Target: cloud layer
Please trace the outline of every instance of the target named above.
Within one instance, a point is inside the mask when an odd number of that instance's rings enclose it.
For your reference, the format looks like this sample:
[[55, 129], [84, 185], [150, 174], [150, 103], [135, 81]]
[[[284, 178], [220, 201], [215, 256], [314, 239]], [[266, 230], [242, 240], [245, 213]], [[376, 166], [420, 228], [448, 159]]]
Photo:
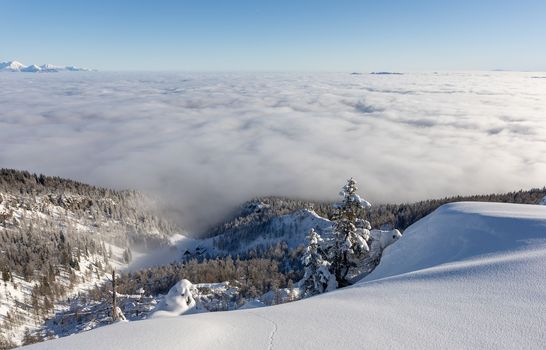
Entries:
[[90, 183], [121, 188], [132, 187], [154, 192], [162, 196], [187, 228], [198, 230], [215, 221], [240, 202], [255, 196], [275, 194], [315, 199], [333, 199], [347, 177], [354, 176], [361, 184], [361, 192], [373, 202], [401, 202], [458, 194], [497, 192], [546, 185], [546, 80], [532, 78], [536, 73], [483, 72], [479, 73], [420, 73], [396, 75], [302, 74], [275, 74], [91, 73], [38, 75], [0, 74], [0, 166], [16, 168], [73, 178]]

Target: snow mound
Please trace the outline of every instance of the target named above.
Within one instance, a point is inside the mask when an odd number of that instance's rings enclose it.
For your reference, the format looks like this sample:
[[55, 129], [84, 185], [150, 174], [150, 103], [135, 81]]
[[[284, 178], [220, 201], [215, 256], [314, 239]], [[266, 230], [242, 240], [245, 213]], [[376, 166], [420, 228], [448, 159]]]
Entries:
[[169, 317], [178, 316], [188, 312], [195, 308], [196, 304], [191, 292], [192, 283], [185, 279], [183, 279], [175, 284], [169, 291], [162, 302], [158, 304], [157, 311], [152, 314], [152, 318], [163, 317]]
[[269, 307], [115, 324], [88, 332], [35, 345], [32, 349], [87, 349], [108, 348], [123, 349], [180, 348], [181, 344], [190, 349], [382, 349], [386, 348], [415, 349], [463, 349], [467, 348], [512, 349], [543, 349], [546, 342], [546, 225], [546, 207], [533, 205], [470, 203], [457, 203], [444, 206], [410, 227], [396, 243], [386, 248], [381, 263], [369, 277], [353, 286], [296, 302]]
[[380, 249], [377, 249], [377, 251], [381, 252], [387, 247], [397, 241], [402, 235], [399, 230], [395, 229], [391, 230], [383, 230], [373, 229], [371, 231], [371, 235], [374, 241], [378, 243]]

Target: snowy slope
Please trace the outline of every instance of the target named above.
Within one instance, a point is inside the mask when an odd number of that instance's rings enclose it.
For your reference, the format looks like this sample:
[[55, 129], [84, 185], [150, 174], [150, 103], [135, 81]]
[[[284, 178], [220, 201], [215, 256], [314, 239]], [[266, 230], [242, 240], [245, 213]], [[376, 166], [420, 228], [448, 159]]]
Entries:
[[[0, 283], [0, 322], [4, 321], [7, 314], [17, 315], [18, 322], [8, 330], [5, 330], [0, 334], [8, 338], [17, 345], [22, 343], [25, 330], [34, 330], [40, 328], [41, 320], [37, 321], [31, 310], [25, 307], [15, 308], [15, 305], [29, 305], [34, 287], [39, 284], [38, 280], [27, 281], [20, 276], [14, 275], [14, 283]], [[57, 267], [63, 271], [56, 279], [57, 283], [63, 286], [66, 290], [66, 294], [60, 298], [62, 300], [53, 300], [53, 310], [43, 315], [45, 317], [49, 317], [67, 310], [67, 305], [63, 301], [73, 299], [81, 294], [107, 281], [109, 276], [110, 271], [104, 271], [97, 268], [96, 262], [103, 258], [99, 255], [95, 255], [87, 256], [83, 255], [79, 263], [80, 269], [78, 270], [70, 270], [67, 268]], [[119, 270], [127, 267], [123, 262], [123, 249], [111, 245], [113, 253], [113, 258], [109, 261], [109, 265]], [[75, 279], [71, 282], [70, 275], [70, 271], [74, 272]]]
[[272, 307], [217, 313], [210, 313], [117, 324], [74, 336], [35, 345], [33, 349], [93, 349], [105, 347], [119, 349], [181, 348], [204, 349], [320, 349], [403, 348], [407, 349], [484, 348], [507, 349], [522, 348], [543, 349], [546, 338], [546, 206], [481, 203], [457, 203], [444, 206], [409, 228], [398, 242], [385, 250], [382, 262], [372, 274], [352, 287], [296, 302]]
[[434, 215], [430, 215], [419, 221], [406, 230], [402, 239], [403, 244], [397, 244], [389, 247], [379, 266], [369, 275], [364, 280], [369, 281], [424, 269], [452, 262], [469, 261], [476, 259], [480, 262], [485, 259], [484, 255], [491, 254], [491, 259], [498, 255], [514, 252], [521, 249], [525, 252], [531, 249], [537, 248], [546, 243], [546, 209], [542, 206], [530, 205], [491, 203], [461, 202], [444, 205], [435, 211]]

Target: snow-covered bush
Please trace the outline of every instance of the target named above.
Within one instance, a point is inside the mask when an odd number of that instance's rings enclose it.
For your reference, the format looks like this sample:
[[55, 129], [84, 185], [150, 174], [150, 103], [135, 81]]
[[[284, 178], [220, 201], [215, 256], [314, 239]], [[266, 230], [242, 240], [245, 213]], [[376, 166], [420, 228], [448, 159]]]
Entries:
[[392, 244], [401, 237], [402, 237], [402, 235], [399, 230], [395, 229], [391, 230], [372, 230], [371, 232], [371, 236], [375, 242], [376, 240], [382, 252], [382, 250], [383, 250], [388, 246]]
[[162, 302], [158, 304], [156, 309], [157, 311], [153, 313], [152, 317], [169, 317], [178, 316], [188, 312], [195, 308], [196, 304], [191, 291], [192, 283], [185, 279], [183, 279], [176, 283], [169, 291]]

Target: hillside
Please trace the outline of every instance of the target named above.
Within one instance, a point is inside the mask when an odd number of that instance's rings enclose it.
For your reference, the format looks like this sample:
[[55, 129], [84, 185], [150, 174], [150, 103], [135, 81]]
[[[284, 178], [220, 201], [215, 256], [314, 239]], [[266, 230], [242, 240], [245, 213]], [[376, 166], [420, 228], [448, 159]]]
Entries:
[[266, 308], [219, 313], [209, 313], [117, 324], [74, 336], [37, 344], [28, 349], [94, 349], [103, 347], [121, 349], [177, 348], [184, 347], [195, 349], [269, 349], [394, 348], [428, 349], [447, 348], [542, 348], [546, 339], [544, 332], [546, 317], [544, 312], [546, 296], [546, 207], [542, 206], [489, 203], [457, 203], [444, 206], [407, 229], [405, 234], [397, 243], [386, 250], [378, 268], [364, 280], [351, 287], [292, 303]]
[[148, 247], [157, 247], [168, 244], [169, 236], [175, 233], [180, 233], [181, 229], [161, 216], [156, 205], [152, 199], [139, 192], [131, 190], [119, 191], [92, 186], [71, 180], [9, 169], [0, 169], [0, 224], [6, 230], [24, 227], [30, 224], [36, 228], [52, 227], [67, 232], [86, 234], [122, 247], [141, 245]]
[[69, 180], [8, 169], [0, 169], [0, 346], [6, 338], [19, 343], [25, 330], [38, 327], [44, 319], [59, 311], [57, 302], [85, 291], [103, 282], [113, 267], [124, 267], [132, 258], [132, 249], [139, 249], [169, 246], [171, 235], [182, 230], [158, 215], [152, 200], [137, 191], [116, 191], [92, 186]]

